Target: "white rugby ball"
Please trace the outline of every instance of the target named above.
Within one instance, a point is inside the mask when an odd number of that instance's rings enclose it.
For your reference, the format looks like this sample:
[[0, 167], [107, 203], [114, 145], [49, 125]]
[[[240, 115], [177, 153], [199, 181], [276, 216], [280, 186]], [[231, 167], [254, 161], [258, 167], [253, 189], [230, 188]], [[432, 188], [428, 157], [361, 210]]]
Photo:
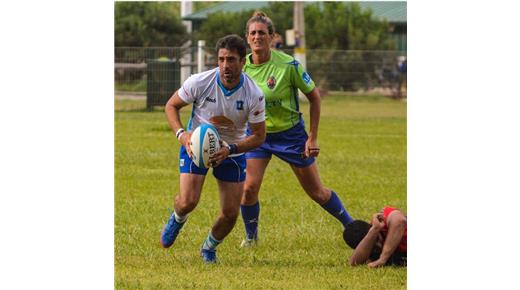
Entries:
[[190, 141], [190, 146], [192, 153], [192, 160], [195, 164], [197, 166], [201, 168], [207, 168], [211, 167], [209, 160], [211, 156], [220, 150], [220, 137], [217, 130], [213, 125], [209, 124], [202, 124], [195, 129], [192, 133]]

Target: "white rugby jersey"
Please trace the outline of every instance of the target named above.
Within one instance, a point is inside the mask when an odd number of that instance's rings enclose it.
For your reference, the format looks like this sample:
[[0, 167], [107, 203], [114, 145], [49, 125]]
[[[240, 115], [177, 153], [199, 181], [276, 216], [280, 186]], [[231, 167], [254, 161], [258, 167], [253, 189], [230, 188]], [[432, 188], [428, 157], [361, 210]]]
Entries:
[[240, 81], [236, 88], [231, 90], [227, 90], [220, 81], [219, 74], [219, 68], [217, 68], [190, 76], [183, 84], [177, 93], [185, 103], [193, 103], [192, 114], [187, 129], [190, 130], [197, 128], [201, 123], [210, 123], [216, 127], [222, 139], [229, 144], [237, 143], [241, 140], [245, 138], [246, 134], [247, 123], [257, 123], [265, 120], [265, 99], [263, 93], [256, 85], [252, 79], [244, 73], [241, 74]]

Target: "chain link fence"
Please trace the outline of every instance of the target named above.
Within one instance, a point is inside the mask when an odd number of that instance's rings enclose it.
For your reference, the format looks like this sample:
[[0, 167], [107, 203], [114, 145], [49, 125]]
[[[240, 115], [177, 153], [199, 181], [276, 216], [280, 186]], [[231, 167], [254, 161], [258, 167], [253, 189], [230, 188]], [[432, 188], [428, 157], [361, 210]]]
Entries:
[[[398, 51], [362, 51], [340, 50], [306, 50], [307, 70], [324, 96], [329, 92], [364, 93], [377, 93], [396, 98], [406, 98], [406, 52]], [[153, 47], [147, 48], [125, 47], [115, 47], [115, 96], [122, 98], [144, 98], [151, 95], [171, 94], [170, 90], [176, 90], [185, 78], [192, 74], [197, 72], [197, 61], [199, 51], [203, 52], [203, 71], [217, 66], [216, 56], [213, 48], [206, 47], [198, 51], [196, 47], [183, 48], [179, 47]], [[282, 50], [291, 55], [293, 50]], [[156, 103], [160, 106], [160, 100]]]

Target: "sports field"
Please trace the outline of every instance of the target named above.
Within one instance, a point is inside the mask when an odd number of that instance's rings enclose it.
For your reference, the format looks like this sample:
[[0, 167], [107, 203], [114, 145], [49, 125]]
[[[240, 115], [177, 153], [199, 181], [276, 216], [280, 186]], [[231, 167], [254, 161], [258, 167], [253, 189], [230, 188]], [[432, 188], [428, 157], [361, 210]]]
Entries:
[[[365, 266], [350, 267], [347, 262], [352, 250], [342, 241], [342, 225], [307, 197], [288, 166], [275, 158], [270, 163], [261, 189], [260, 247], [245, 250], [239, 247], [244, 232], [241, 217], [234, 229], [218, 248], [217, 254], [220, 261], [217, 265], [204, 265], [199, 255], [199, 250], [217, 214], [219, 205], [216, 183], [211, 174], [207, 178], [199, 205], [191, 214], [187, 223], [173, 246], [167, 250], [161, 248], [159, 241], [160, 233], [173, 208], [173, 197], [178, 191], [178, 143], [168, 126], [162, 108], [150, 113], [143, 110], [144, 100], [117, 100], [115, 107], [115, 288], [121, 289], [406, 289], [406, 268], [388, 267], [373, 270]], [[406, 212], [406, 173], [407, 159], [406, 103], [377, 96], [352, 97], [348, 96], [328, 96], [322, 102], [319, 142], [321, 149], [318, 163], [323, 183], [336, 191], [353, 217], [367, 220], [384, 205], [393, 205]], [[308, 104], [301, 104], [301, 108], [308, 126]], [[191, 108], [185, 107], [182, 114], [185, 125]]]

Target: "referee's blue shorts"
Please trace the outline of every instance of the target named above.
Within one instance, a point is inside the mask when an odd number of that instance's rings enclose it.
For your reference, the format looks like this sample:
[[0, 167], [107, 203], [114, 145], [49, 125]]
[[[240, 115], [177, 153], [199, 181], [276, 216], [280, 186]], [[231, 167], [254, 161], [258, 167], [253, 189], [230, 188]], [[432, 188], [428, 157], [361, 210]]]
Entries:
[[[282, 160], [297, 167], [306, 167], [310, 165], [315, 161], [314, 157], [305, 158], [304, 154], [305, 148], [305, 144], [308, 138], [308, 136], [305, 130], [303, 119], [300, 119], [300, 122], [293, 127], [285, 131], [274, 133], [270, 133], [266, 134], [266, 139], [263, 144], [259, 147], [246, 153], [246, 159], [269, 159], [273, 154]], [[249, 129], [247, 134], [250, 134]]]

